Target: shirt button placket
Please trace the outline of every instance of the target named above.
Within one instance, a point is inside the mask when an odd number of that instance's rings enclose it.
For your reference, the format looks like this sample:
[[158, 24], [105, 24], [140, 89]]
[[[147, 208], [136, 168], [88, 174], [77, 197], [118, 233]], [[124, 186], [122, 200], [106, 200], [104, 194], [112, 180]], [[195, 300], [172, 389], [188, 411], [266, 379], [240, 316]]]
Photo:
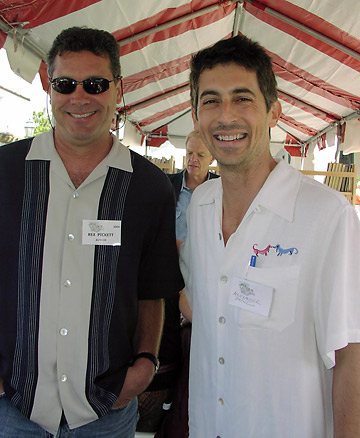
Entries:
[[[219, 387], [222, 388], [226, 378], [225, 373], [225, 360], [222, 354], [223, 352], [218, 350], [218, 367], [217, 371], [218, 381]], [[219, 345], [222, 345], [224, 338], [226, 334], [225, 329], [226, 319], [224, 315], [220, 313], [218, 316], [219, 331], [218, 332], [218, 339]], [[217, 418], [216, 422], [218, 427], [223, 423], [223, 418], [224, 414], [223, 407], [225, 402], [223, 397], [221, 395], [223, 394], [218, 394], [217, 402], [218, 406]], [[226, 290], [224, 289], [228, 282], [228, 276], [224, 274], [219, 276], [220, 286], [220, 290]], [[221, 436], [217, 434], [216, 438], [221, 438]], [[220, 312], [223, 310], [219, 308]]]

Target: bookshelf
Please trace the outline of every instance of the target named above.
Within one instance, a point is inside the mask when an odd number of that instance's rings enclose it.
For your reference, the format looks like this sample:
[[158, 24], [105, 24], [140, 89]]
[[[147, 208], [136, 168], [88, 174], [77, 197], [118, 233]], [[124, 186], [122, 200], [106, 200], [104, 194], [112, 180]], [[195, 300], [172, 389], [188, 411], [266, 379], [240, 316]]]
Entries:
[[175, 160], [173, 156], [172, 155], [169, 159], [163, 158], [154, 158], [149, 156], [145, 156], [145, 158], [146, 158], [166, 173], [172, 174], [175, 170]]
[[326, 171], [304, 170], [300, 171], [305, 175], [312, 176], [324, 175], [324, 184], [336, 190], [341, 192], [348, 200], [352, 205], [355, 205], [356, 187], [356, 165], [354, 164], [332, 163], [328, 163], [328, 170]]

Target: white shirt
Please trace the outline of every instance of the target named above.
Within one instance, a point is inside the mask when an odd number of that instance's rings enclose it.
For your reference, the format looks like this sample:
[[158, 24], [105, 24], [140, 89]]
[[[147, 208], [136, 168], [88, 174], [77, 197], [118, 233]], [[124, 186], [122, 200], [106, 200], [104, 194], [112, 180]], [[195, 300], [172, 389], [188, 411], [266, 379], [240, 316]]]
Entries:
[[[319, 438], [332, 437], [332, 409], [331, 404], [332, 368], [335, 363], [335, 350], [344, 347], [350, 342], [360, 342], [360, 292], [357, 253], [360, 246], [360, 223], [353, 208], [344, 196], [305, 176], [281, 161], [272, 172], [249, 208], [239, 227], [224, 246], [222, 231], [222, 187], [220, 179], [207, 182], [195, 190], [188, 211], [188, 236], [181, 253], [181, 266], [186, 285], [186, 290], [193, 312], [193, 320], [190, 371], [189, 425], [191, 438]], [[240, 282], [244, 277], [257, 283], [273, 287], [270, 312], [268, 317], [241, 309], [228, 302], [234, 290], [233, 281]], [[249, 261], [256, 249], [263, 250], [269, 245], [268, 251], [257, 256], [255, 268], [249, 268]]]

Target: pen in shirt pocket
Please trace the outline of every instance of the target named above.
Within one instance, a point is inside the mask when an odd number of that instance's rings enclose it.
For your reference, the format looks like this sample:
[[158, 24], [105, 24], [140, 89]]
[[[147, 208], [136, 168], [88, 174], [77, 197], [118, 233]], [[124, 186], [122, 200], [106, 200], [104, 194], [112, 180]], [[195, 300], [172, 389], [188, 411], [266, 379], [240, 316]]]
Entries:
[[256, 267], [256, 256], [254, 255], [252, 255], [250, 260], [249, 265], [251, 267]]

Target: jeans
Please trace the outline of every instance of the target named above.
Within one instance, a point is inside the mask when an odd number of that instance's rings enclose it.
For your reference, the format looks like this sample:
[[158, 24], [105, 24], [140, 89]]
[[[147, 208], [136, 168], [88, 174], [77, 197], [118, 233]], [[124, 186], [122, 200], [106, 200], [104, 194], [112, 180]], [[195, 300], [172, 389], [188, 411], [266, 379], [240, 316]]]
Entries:
[[137, 404], [137, 398], [133, 399], [125, 408], [112, 410], [107, 414], [97, 420], [80, 427], [70, 430], [67, 424], [60, 426], [55, 436], [43, 429], [42, 427], [23, 416], [4, 394], [0, 394], [0, 438], [99, 438], [134, 438], [135, 434], [136, 424], [138, 419]]

